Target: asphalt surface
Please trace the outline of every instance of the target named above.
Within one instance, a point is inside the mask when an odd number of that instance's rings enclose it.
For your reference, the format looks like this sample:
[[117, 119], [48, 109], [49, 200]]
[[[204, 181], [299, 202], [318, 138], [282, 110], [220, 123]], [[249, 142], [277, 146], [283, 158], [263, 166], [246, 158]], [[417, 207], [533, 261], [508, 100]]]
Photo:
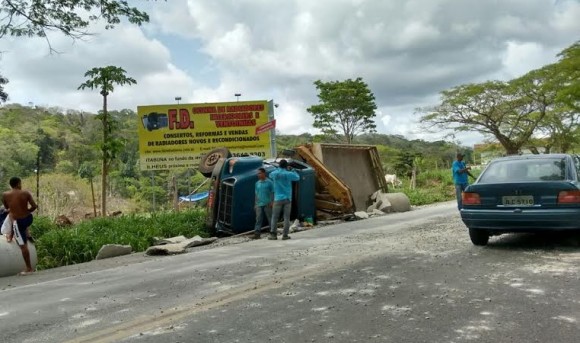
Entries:
[[0, 342], [347, 342], [580, 342], [580, 303], [579, 288], [580, 236], [575, 234], [513, 235], [493, 237], [487, 247], [472, 246], [453, 202], [412, 211], [319, 228], [294, 234], [290, 241], [247, 241], [243, 238], [228, 240], [181, 255], [168, 257], [145, 257], [140, 254], [40, 272], [33, 276], [0, 278]]

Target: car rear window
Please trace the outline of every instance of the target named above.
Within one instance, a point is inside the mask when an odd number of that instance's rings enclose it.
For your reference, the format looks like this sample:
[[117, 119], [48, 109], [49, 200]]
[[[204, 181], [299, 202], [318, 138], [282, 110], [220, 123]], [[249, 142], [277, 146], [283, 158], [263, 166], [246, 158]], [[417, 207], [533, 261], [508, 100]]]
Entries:
[[556, 181], [565, 179], [565, 160], [561, 158], [548, 158], [544, 159], [536, 158], [531, 159], [503, 160], [492, 162], [483, 173], [479, 179], [479, 183], [512, 182]]

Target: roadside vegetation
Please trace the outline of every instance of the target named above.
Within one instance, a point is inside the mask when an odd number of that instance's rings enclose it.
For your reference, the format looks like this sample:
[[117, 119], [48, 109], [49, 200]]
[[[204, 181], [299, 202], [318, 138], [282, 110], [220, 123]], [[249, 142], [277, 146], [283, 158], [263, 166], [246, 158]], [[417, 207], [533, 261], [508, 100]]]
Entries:
[[150, 215], [131, 215], [116, 217], [107, 217], [84, 221], [70, 227], [59, 227], [49, 217], [37, 217], [31, 228], [31, 234], [35, 237], [38, 260], [37, 269], [44, 269], [91, 261], [96, 257], [99, 250], [103, 245], [112, 244], [130, 245], [134, 252], [142, 252], [152, 245], [155, 239], [182, 235], [189, 238], [198, 235], [202, 237], [209, 237], [204, 225], [205, 217], [205, 211], [198, 209], [194, 209], [177, 213], [154, 213]]
[[[390, 187], [388, 192], [400, 192], [404, 193], [408, 196], [410, 201], [413, 206], [418, 206], [453, 200], [455, 200], [455, 190], [450, 169], [439, 169], [420, 173], [417, 177], [416, 185], [413, 189], [410, 178], [401, 180], [404, 184], [400, 187], [394, 188]], [[477, 169], [473, 169], [471, 172], [476, 178], [478, 176], [481, 170]], [[470, 177], [470, 183], [474, 181]]]
[[410, 178], [401, 180], [403, 183], [402, 187], [394, 188], [389, 186], [389, 192], [401, 192], [406, 194], [409, 198], [411, 204], [416, 206], [451, 200], [455, 199], [455, 192], [452, 178], [450, 170], [442, 170], [441, 169], [420, 173], [417, 177], [416, 185], [413, 189]]
[[[86, 262], [93, 260], [102, 246], [108, 244], [130, 245], [134, 252], [142, 252], [152, 245], [155, 239], [161, 237], [165, 238], [182, 235], [189, 238], [198, 235], [202, 237], [209, 237], [209, 233], [205, 227], [206, 212], [203, 207], [187, 209], [177, 213], [170, 211], [136, 214], [132, 214], [116, 217], [102, 217], [81, 221], [71, 226], [60, 227], [56, 224], [53, 218], [46, 216], [38, 216], [31, 228], [31, 232], [36, 241], [39, 270]], [[411, 180], [407, 178], [402, 179], [403, 184], [396, 188], [389, 188], [389, 192], [403, 192], [409, 197], [411, 204], [417, 206], [452, 200], [455, 196], [450, 169], [438, 169], [420, 172], [417, 177], [415, 187], [412, 187]], [[74, 202], [68, 203], [58, 200], [57, 191], [51, 191], [55, 212], [66, 207], [76, 206]], [[65, 184], [72, 181], [61, 175], [49, 184], [55, 185], [57, 179]], [[477, 176], [478, 170], [474, 170], [473, 174]], [[113, 203], [120, 203], [117, 198]]]

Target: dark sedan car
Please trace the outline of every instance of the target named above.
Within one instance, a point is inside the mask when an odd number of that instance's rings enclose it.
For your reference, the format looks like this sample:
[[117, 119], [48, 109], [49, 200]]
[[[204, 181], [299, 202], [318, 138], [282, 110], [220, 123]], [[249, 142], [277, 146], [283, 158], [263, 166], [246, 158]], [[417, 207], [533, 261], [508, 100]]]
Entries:
[[578, 156], [566, 154], [544, 154], [542, 155], [524, 155], [504, 157], [492, 161], [473, 184], [467, 187], [462, 197], [463, 207], [460, 212], [462, 220], [468, 228], [471, 241], [476, 245], [487, 245], [490, 236], [510, 232], [534, 232], [548, 230], [580, 230], [580, 160]]

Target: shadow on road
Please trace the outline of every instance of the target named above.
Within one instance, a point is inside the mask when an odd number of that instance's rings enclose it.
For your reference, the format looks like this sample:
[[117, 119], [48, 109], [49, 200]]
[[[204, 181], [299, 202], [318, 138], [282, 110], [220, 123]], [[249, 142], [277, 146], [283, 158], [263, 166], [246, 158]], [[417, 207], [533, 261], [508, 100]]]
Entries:
[[569, 252], [576, 252], [580, 251], [580, 231], [573, 232], [549, 232], [504, 234], [499, 236], [491, 237], [487, 247], [490, 249], [511, 250], [515, 249], [526, 250], [535, 250], [540, 249], [544, 250], [563, 249]]

